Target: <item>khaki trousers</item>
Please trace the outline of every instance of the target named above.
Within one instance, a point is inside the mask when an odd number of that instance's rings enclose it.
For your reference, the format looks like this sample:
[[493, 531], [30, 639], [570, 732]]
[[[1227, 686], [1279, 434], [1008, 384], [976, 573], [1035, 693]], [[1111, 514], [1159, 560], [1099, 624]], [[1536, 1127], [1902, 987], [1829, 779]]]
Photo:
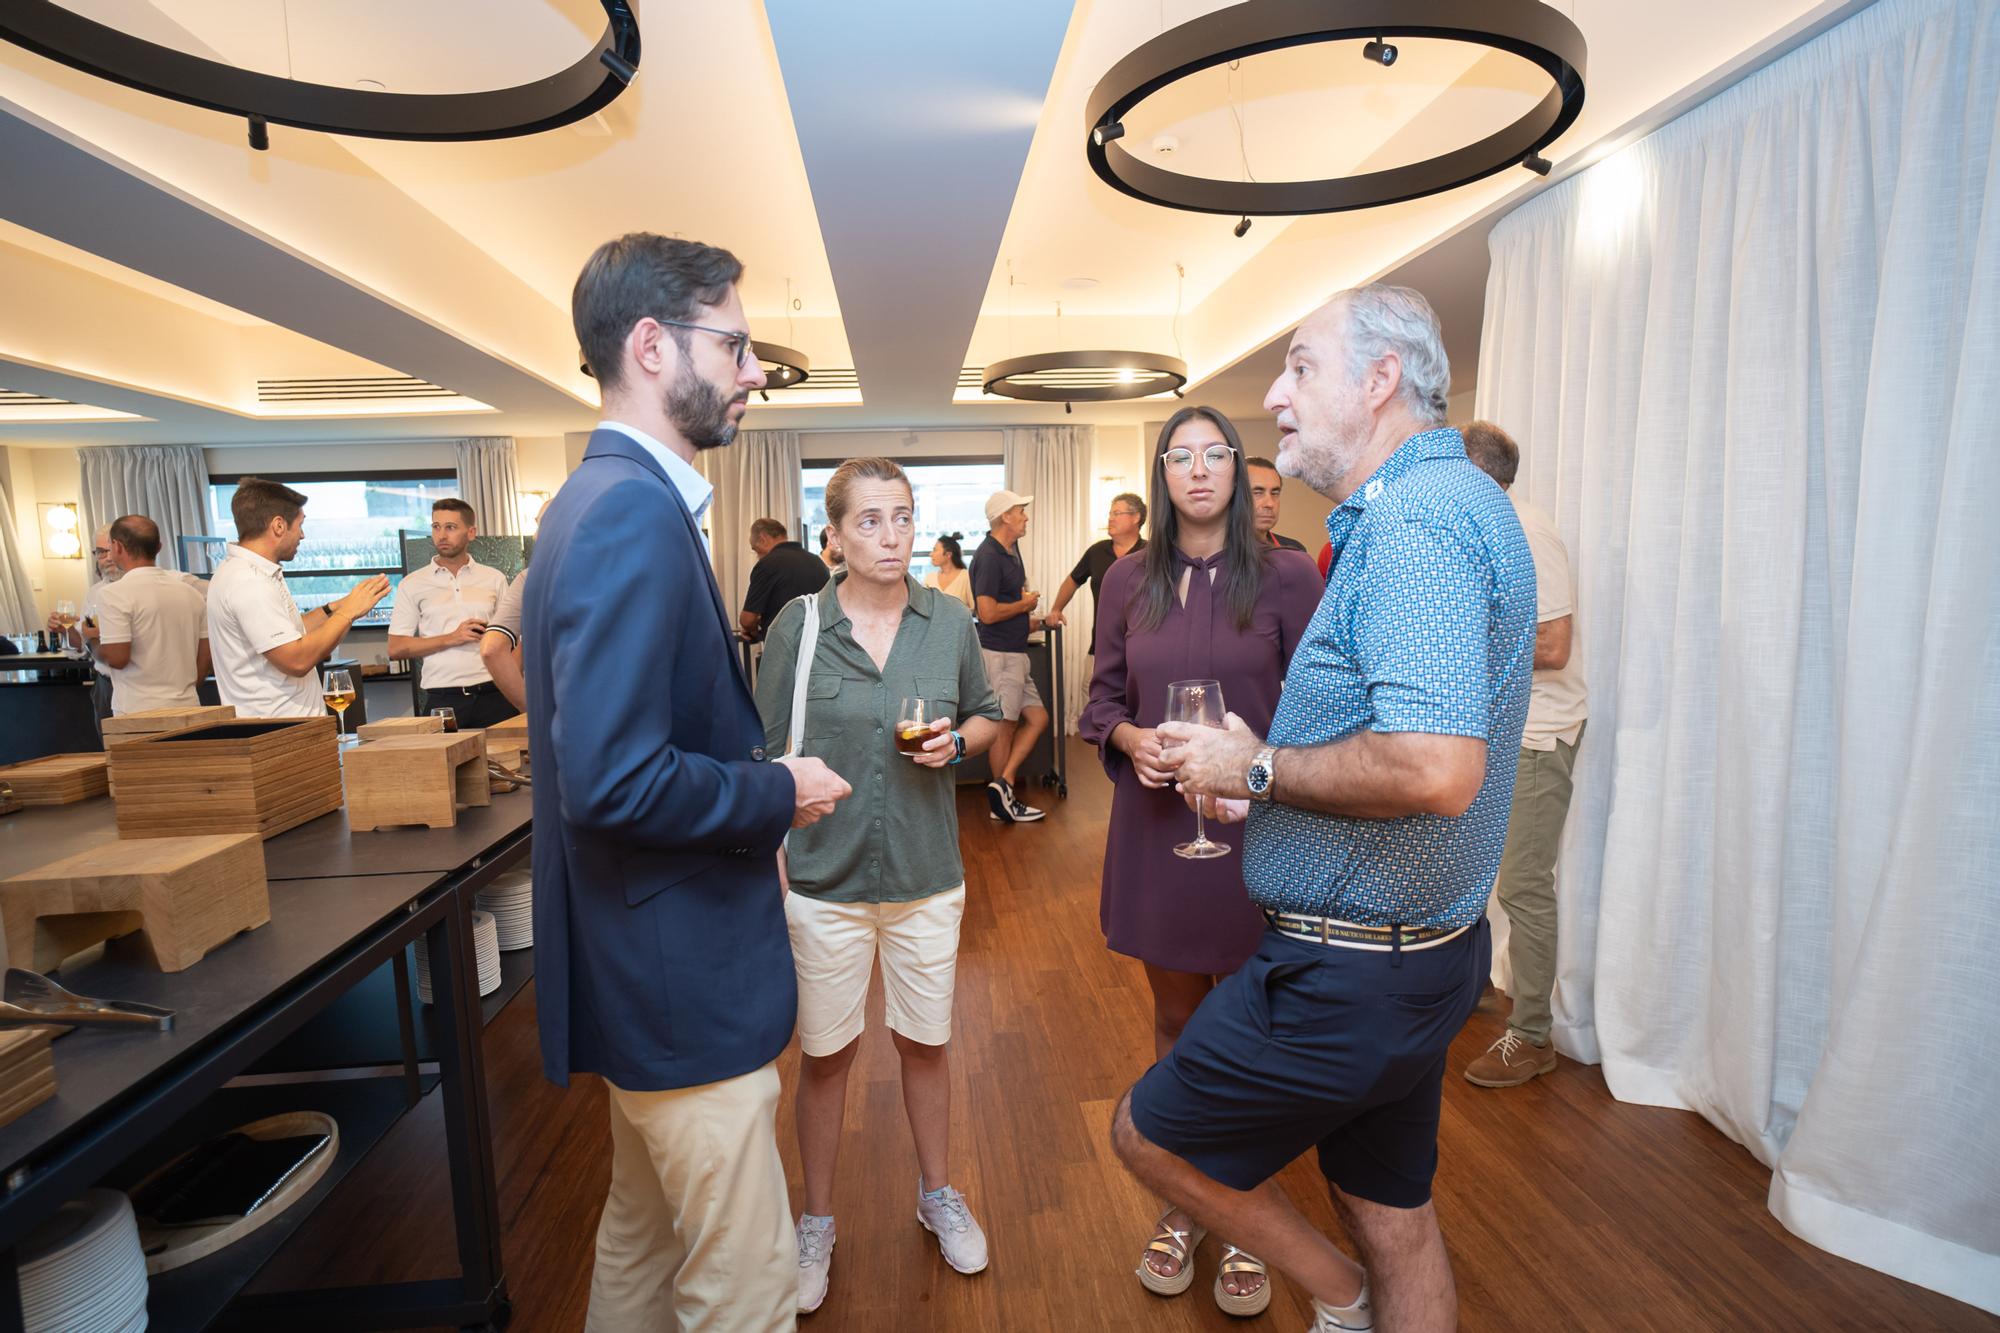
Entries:
[[704, 1086], [658, 1092], [630, 1092], [608, 1084], [613, 1148], [612, 1181], [599, 1226], [586, 1333], [763, 1333], [796, 1328], [797, 1251], [784, 1172], [774, 1135], [780, 1081], [774, 1063], [744, 1075]]
[[1505, 844], [1497, 882], [1497, 896], [1509, 919], [1508, 947], [1514, 1005], [1509, 1026], [1538, 1047], [1547, 1044], [1552, 1021], [1551, 998], [1557, 964], [1557, 907], [1554, 870], [1571, 796], [1576, 745], [1557, 740], [1554, 751], [1521, 749]]

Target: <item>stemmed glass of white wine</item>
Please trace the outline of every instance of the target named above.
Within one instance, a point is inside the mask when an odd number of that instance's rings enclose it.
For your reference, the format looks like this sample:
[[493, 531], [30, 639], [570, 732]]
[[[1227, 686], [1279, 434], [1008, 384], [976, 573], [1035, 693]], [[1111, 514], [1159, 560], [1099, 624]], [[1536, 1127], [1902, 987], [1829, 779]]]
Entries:
[[[1225, 710], [1220, 682], [1212, 679], [1170, 682], [1166, 717], [1167, 721], [1221, 729], [1225, 726]], [[1228, 854], [1233, 849], [1228, 845], [1210, 840], [1205, 833], [1205, 819], [1197, 803], [1197, 837], [1193, 840], [1173, 847], [1175, 855], [1188, 859], [1208, 859]], [[1179, 746], [1163, 746], [1165, 752]]]
[[70, 633], [78, 622], [78, 616], [76, 604], [73, 600], [65, 598], [57, 601], [55, 609], [56, 620], [62, 631], [61, 652], [66, 656], [73, 655]]
[[344, 730], [344, 713], [357, 697], [349, 669], [335, 669], [325, 672], [322, 684], [322, 692], [325, 702], [336, 714], [339, 739], [336, 744], [346, 744], [346, 734]]

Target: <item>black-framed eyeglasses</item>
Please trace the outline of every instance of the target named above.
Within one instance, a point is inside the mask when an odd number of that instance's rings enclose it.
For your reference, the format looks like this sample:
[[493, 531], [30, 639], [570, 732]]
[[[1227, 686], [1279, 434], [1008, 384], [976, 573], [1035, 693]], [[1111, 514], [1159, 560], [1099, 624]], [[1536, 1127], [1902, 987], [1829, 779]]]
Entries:
[[742, 369], [750, 353], [752, 345], [751, 336], [746, 332], [736, 332], [675, 320], [656, 318], [656, 322], [664, 325], [711, 333], [734, 345], [733, 353], [737, 367]]
[[[1210, 472], [1234, 471], [1239, 451], [1232, 446], [1216, 444], [1205, 448], [1201, 453], [1206, 470]], [[1179, 447], [1167, 451], [1161, 455], [1161, 462], [1167, 472], [1173, 475], [1183, 476], [1191, 473], [1196, 453], [1191, 448]]]

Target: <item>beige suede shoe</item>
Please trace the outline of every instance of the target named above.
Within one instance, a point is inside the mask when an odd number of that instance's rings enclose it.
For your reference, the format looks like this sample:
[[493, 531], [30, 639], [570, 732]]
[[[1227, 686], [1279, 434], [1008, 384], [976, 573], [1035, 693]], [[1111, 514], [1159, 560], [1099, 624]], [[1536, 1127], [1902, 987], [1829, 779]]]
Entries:
[[1524, 1084], [1539, 1075], [1556, 1071], [1559, 1059], [1552, 1046], [1535, 1047], [1518, 1033], [1510, 1029], [1483, 1054], [1470, 1063], [1465, 1071], [1466, 1080], [1481, 1087], [1512, 1087]]

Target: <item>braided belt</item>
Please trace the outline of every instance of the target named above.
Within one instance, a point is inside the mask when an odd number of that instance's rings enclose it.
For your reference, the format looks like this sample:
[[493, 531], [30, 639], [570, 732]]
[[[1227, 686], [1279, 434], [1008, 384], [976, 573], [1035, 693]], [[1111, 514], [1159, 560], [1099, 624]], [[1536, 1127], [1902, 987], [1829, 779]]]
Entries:
[[1288, 937], [1326, 946], [1380, 952], [1413, 951], [1438, 947], [1464, 934], [1471, 926], [1452, 928], [1424, 926], [1368, 926], [1331, 918], [1264, 909], [1264, 914], [1273, 929]]

